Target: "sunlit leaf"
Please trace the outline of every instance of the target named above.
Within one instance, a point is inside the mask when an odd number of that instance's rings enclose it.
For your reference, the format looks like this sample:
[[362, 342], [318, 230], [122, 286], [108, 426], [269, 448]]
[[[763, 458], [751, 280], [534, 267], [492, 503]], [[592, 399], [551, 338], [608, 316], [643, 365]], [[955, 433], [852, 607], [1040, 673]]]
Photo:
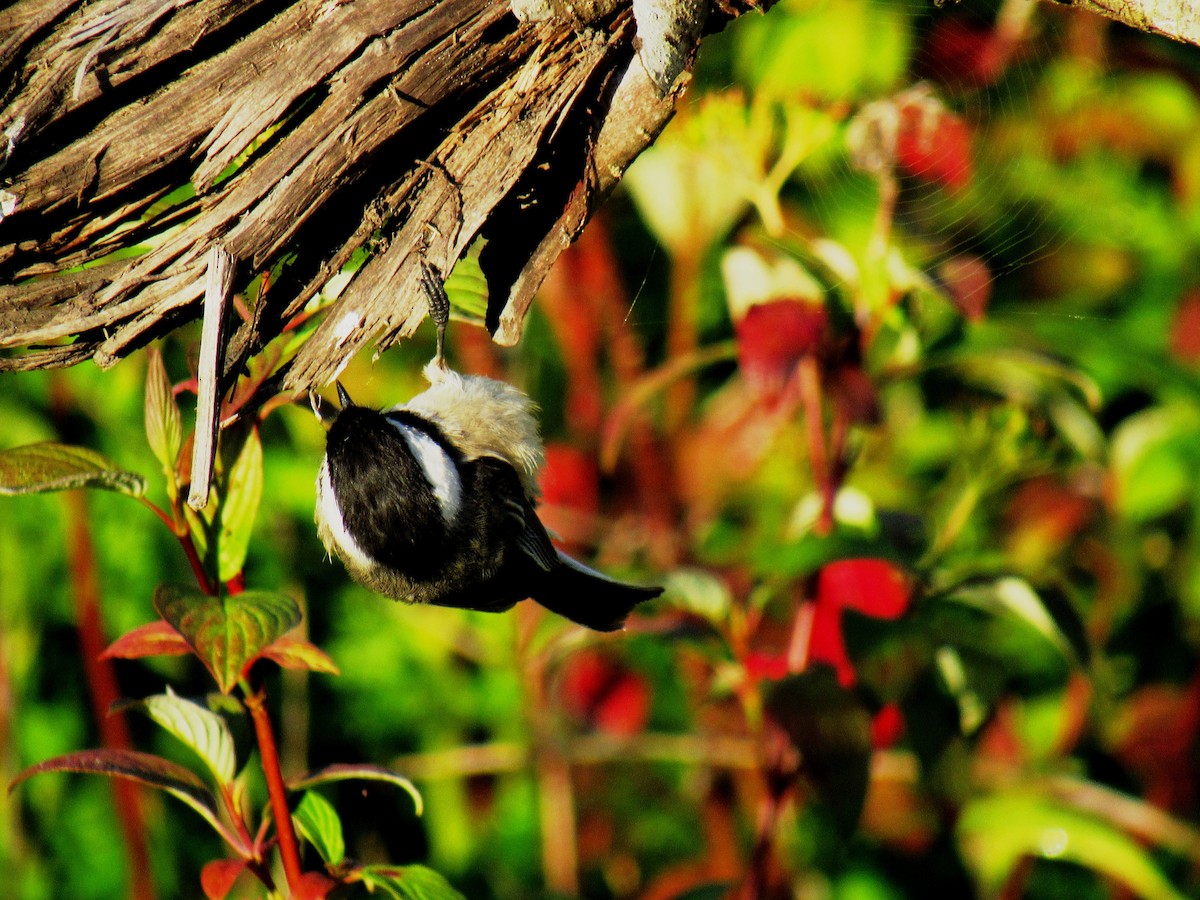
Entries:
[[1025, 580], [1013, 577], [1007, 577], [988, 582], [964, 585], [949, 593], [944, 599], [996, 614], [1007, 615], [1025, 624], [1041, 635], [1069, 660], [1076, 661], [1075, 650], [1039, 596]]
[[145, 400], [145, 429], [150, 448], [167, 473], [173, 478], [183, 441], [183, 435], [180, 411], [164, 366], [161, 352], [156, 348], [150, 348], [147, 352], [147, 374]]
[[732, 594], [724, 581], [707, 571], [697, 568], [681, 568], [673, 571], [667, 576], [664, 595], [672, 604], [715, 623], [725, 621], [732, 603]]
[[232, 889], [236, 880], [247, 868], [247, 861], [238, 859], [218, 859], [208, 863], [202, 868], [200, 877], [202, 889], [209, 900], [224, 900]]
[[1144, 900], [1183, 900], [1185, 895], [1172, 886], [1160, 870], [1147, 849], [1108, 821], [1065, 806], [1037, 794], [1020, 790], [976, 798], [964, 808], [958, 820], [957, 835], [964, 856], [970, 863], [986, 892], [998, 892], [1019, 860], [1029, 857], [1062, 860], [1087, 867], [1126, 887]]
[[475, 241], [464, 255], [457, 262], [445, 282], [445, 289], [451, 306], [452, 314], [456, 317], [482, 324], [486, 315], [489, 294], [487, 282], [479, 263], [480, 252], [486, 241], [482, 238]]
[[774, 720], [782, 727], [801, 756], [802, 775], [831, 815], [840, 833], [848, 837], [857, 825], [866, 796], [871, 745], [871, 717], [857, 696], [840, 685], [833, 670], [820, 666], [776, 682], [767, 693], [766, 708]]
[[15, 778], [9, 787], [10, 792], [20, 783], [35, 775], [50, 772], [70, 772], [103, 775], [131, 780], [169, 793], [195, 810], [221, 833], [221, 829], [215, 810], [216, 802], [209, 790], [195, 774], [182, 766], [158, 756], [138, 751], [114, 749], [95, 749], [76, 752], [53, 758], [26, 769]]
[[345, 849], [342, 825], [336, 810], [329, 801], [314, 791], [306, 791], [293, 814], [293, 820], [299, 834], [312, 845], [327, 864], [337, 866], [344, 858]]
[[219, 577], [223, 583], [236, 576], [243, 568], [253, 526], [261, 499], [263, 483], [263, 458], [261, 442], [256, 428], [250, 430], [227, 477], [224, 494], [219, 509], [220, 520], [219, 553]]
[[363, 867], [357, 874], [363, 883], [372, 891], [379, 890], [387, 896], [401, 900], [465, 900], [462, 894], [455, 890], [444, 877], [435, 871], [424, 866], [414, 865], [400, 867], [380, 865]]
[[227, 786], [232, 782], [236, 769], [236, 758], [232, 736], [224, 718], [193, 702], [178, 696], [168, 687], [166, 693], [128, 704], [129, 708], [141, 709], [154, 721], [198, 754], [220, 784]]
[[116, 658], [131, 659], [159, 655], [182, 655], [192, 652], [192, 648], [179, 632], [166, 621], [160, 620], [136, 627], [114, 641], [101, 653], [101, 658]]
[[86, 448], [49, 442], [44, 442], [0, 451], [0, 494], [9, 496], [84, 488], [106, 489], [136, 497], [143, 496], [146, 487], [144, 479], [140, 475], [121, 469], [116, 463], [99, 453]]
[[371, 765], [335, 764], [291, 782], [288, 786], [290, 790], [302, 790], [319, 785], [340, 781], [351, 780], [384, 781], [400, 787], [410, 795], [414, 804], [416, 815], [423, 815], [423, 802], [420, 794], [414, 785], [406, 778], [386, 768]]
[[329, 655], [308, 641], [302, 640], [285, 635], [278, 638], [261, 651], [260, 657], [271, 660], [285, 669], [304, 670], [333, 675], [340, 675], [340, 669]]
[[301, 615], [298, 605], [288, 596], [262, 591], [248, 591], [235, 595], [209, 596], [190, 586], [162, 585], [155, 592], [154, 605], [159, 614], [180, 632], [212, 674], [223, 693], [228, 693], [263, 649], [287, 631], [299, 624]]

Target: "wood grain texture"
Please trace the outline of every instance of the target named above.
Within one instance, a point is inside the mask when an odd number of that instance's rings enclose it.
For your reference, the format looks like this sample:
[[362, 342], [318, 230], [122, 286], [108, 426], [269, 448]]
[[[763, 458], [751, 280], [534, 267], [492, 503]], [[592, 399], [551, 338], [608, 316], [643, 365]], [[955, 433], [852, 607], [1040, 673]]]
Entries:
[[[593, 23], [556, 20], [520, 23], [502, 0], [21, 0], [0, 12], [0, 215], [0, 370], [69, 365], [90, 357], [104, 367], [201, 311], [209, 249], [217, 243], [231, 255], [242, 285], [287, 260], [265, 300], [227, 338], [223, 375], [227, 380], [283, 328], [360, 249], [370, 253], [301, 350], [268, 387], [298, 392], [327, 382], [372, 341], [380, 351], [413, 332], [427, 313], [418, 278], [421, 258], [445, 273], [480, 234], [496, 242], [487, 273], [495, 305], [488, 324], [506, 344], [515, 341], [537, 285], [629, 162], [655, 137], [672, 113], [675, 99], [650, 91], [636, 58], [632, 16], [626, 2]], [[709, 14], [709, 27], [741, 11], [726, 4]]]

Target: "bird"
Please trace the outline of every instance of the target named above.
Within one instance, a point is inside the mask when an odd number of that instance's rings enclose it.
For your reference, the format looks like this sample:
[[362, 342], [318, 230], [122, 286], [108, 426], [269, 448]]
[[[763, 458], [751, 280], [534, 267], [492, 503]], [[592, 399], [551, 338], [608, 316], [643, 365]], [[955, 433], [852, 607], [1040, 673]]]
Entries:
[[501, 613], [526, 598], [588, 629], [604, 632], [620, 630], [633, 607], [662, 593], [662, 587], [635, 585], [612, 579], [557, 550], [536, 512], [537, 475], [545, 459], [532, 401], [514, 386], [485, 376], [461, 374], [446, 366], [439, 341], [438, 356], [424, 369], [431, 386], [405, 403], [383, 411], [355, 404], [339, 381], [337, 387], [340, 409], [330, 424], [317, 480], [316, 525], [326, 551], [339, 557], [354, 580], [376, 592], [401, 601]]

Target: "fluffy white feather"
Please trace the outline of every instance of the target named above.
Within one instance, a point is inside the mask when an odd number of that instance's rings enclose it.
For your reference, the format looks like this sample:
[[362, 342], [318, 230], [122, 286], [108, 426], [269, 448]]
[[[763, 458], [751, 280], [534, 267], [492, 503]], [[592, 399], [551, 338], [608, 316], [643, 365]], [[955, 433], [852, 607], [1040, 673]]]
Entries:
[[431, 362], [423, 371], [431, 387], [395, 409], [405, 409], [433, 421], [468, 459], [490, 456], [507, 461], [516, 469], [527, 492], [532, 496], [538, 495], [537, 476], [544, 462], [544, 450], [535, 418], [536, 406], [528, 396], [509, 384], [483, 376], [460, 374]]

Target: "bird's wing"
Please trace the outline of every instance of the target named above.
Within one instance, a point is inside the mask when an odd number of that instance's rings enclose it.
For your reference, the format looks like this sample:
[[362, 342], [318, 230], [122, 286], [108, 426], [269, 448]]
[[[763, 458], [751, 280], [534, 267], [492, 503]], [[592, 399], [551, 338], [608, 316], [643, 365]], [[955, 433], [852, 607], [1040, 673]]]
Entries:
[[559, 564], [559, 556], [539, 518], [516, 470], [507, 460], [485, 455], [474, 461], [485, 473], [491, 494], [513, 535], [520, 551], [544, 571], [550, 571]]

